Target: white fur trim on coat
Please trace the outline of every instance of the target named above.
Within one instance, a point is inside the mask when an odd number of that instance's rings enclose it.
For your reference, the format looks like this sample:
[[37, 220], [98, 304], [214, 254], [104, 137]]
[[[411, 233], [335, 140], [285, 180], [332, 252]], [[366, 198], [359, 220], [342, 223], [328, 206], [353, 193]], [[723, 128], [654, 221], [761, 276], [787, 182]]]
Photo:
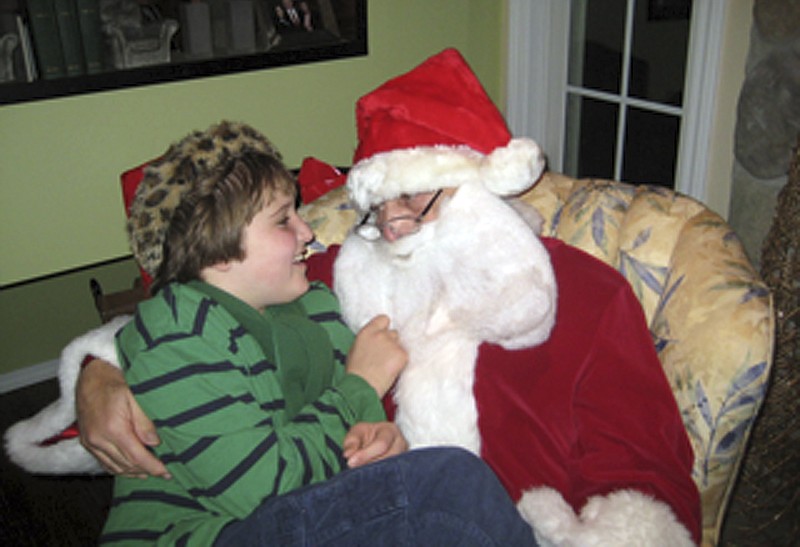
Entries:
[[130, 316], [122, 316], [77, 338], [64, 348], [60, 357], [59, 372], [60, 398], [43, 409], [32, 417], [17, 423], [5, 432], [5, 447], [10, 460], [31, 473], [46, 474], [97, 474], [106, 472], [101, 465], [80, 443], [78, 438], [68, 439], [43, 447], [41, 442], [59, 434], [76, 421], [75, 402], [75, 389], [82, 361], [88, 355], [93, 355], [118, 367], [114, 336], [129, 320]]
[[590, 497], [578, 516], [556, 490], [545, 486], [525, 491], [517, 506], [524, 519], [533, 527], [537, 540], [544, 547], [599, 547], [603, 546], [630, 547], [652, 546], [667, 547], [687, 547], [695, 545], [688, 530], [679, 522], [669, 506], [641, 492], [633, 490], [619, 490], [604, 496]]
[[544, 156], [539, 146], [533, 140], [525, 138], [515, 138], [504, 147], [499, 147], [486, 156], [466, 146], [425, 146], [379, 153], [357, 163], [349, 172], [347, 186], [351, 201], [364, 213], [372, 206], [405, 194], [411, 194], [451, 187], [458, 187], [471, 182], [480, 182], [491, 192], [500, 196], [508, 196], [519, 193], [533, 185], [541, 175], [545, 164]]

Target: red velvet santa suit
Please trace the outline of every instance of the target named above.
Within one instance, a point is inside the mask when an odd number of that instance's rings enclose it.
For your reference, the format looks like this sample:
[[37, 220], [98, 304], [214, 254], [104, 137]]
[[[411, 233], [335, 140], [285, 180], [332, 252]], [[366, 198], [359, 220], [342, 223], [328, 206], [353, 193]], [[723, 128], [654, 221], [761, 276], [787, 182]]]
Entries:
[[[630, 489], [665, 502], [698, 543], [700, 536], [699, 494], [691, 476], [693, 455], [680, 415], [650, 338], [640, 304], [620, 274], [594, 258], [555, 239], [544, 238], [559, 285], [557, 320], [549, 339], [541, 345], [521, 350], [507, 350], [497, 345], [484, 344], [479, 347], [474, 390], [478, 410], [482, 457], [489, 463], [515, 500], [532, 487], [547, 486], [557, 490], [578, 515], [589, 498]], [[325, 254], [313, 256], [309, 263], [309, 276], [332, 284], [332, 266], [337, 247]], [[395, 406], [389, 396], [384, 402], [391, 416]]]

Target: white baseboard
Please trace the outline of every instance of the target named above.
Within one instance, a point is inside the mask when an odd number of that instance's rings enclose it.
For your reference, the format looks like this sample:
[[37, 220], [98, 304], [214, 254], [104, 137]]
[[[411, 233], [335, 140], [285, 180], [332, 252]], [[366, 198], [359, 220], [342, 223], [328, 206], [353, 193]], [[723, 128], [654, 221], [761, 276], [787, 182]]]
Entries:
[[8, 373], [0, 374], [0, 394], [6, 393], [14, 390], [57, 377], [59, 361], [57, 358]]

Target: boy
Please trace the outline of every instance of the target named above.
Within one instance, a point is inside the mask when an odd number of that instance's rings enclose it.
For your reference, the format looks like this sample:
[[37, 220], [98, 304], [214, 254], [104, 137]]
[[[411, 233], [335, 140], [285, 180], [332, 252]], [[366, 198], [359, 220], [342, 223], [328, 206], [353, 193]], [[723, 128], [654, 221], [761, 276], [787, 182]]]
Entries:
[[[314, 234], [295, 212], [295, 184], [269, 141], [247, 126], [223, 123], [175, 144], [148, 172], [130, 209], [129, 234], [136, 259], [154, 278], [154, 296], [140, 305], [135, 318], [116, 337], [124, 375], [143, 410], [155, 423], [162, 442], [155, 450], [173, 479], [117, 477], [111, 510], [100, 543], [218, 544], [271, 543], [344, 544], [369, 539], [371, 543], [469, 541], [491, 536], [509, 544], [533, 544], [533, 537], [496, 480], [475, 458], [450, 449], [419, 451], [388, 460], [408, 448], [396, 425], [386, 421], [380, 401], [405, 365], [406, 355], [386, 317], [376, 317], [354, 337], [341, 320], [336, 299], [323, 284], [308, 284], [303, 256]], [[324, 484], [344, 469], [380, 460], [385, 462], [346, 473]], [[439, 515], [445, 512], [451, 524], [443, 526]], [[475, 494], [482, 498], [480, 506], [470, 501]]]

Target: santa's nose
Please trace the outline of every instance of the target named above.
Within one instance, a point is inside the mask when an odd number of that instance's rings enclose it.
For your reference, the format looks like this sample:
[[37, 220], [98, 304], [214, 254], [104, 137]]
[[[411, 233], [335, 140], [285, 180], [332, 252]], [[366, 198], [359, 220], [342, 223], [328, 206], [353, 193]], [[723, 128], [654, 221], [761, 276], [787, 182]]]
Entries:
[[400, 238], [410, 234], [416, 231], [416, 227], [413, 222], [394, 222], [390, 221], [381, 225], [381, 234], [384, 239], [389, 242], [393, 242]]
[[382, 237], [388, 241], [392, 242], [414, 231], [413, 222], [399, 222], [396, 220], [402, 218], [407, 219], [414, 216], [414, 212], [408, 205], [405, 200], [399, 199], [394, 199], [385, 202], [381, 205], [378, 211], [377, 222], [381, 232]]

